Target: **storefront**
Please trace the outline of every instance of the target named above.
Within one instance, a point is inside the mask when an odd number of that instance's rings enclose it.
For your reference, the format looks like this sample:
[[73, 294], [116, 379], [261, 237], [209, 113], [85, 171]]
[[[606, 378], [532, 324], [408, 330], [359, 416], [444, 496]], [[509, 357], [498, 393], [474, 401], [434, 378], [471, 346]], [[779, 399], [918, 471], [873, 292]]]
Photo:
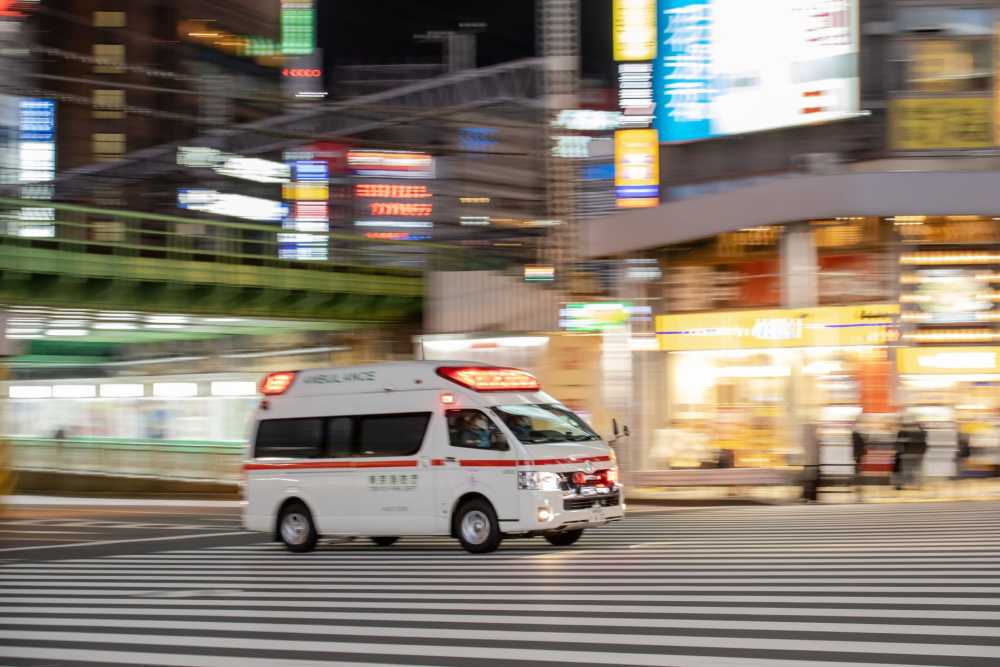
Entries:
[[[896, 304], [662, 315], [655, 319], [660, 352], [650, 363], [659, 369], [659, 387], [645, 387], [644, 395], [657, 403], [638, 461], [640, 471], [735, 468], [768, 471], [797, 469], [819, 454], [829, 474], [837, 474], [837, 467], [850, 466], [849, 428], [861, 412], [887, 413], [894, 401], [890, 346], [898, 337]], [[806, 426], [816, 424], [823, 449], [810, 452]]]
[[930, 442], [926, 471], [929, 476], [992, 477], [1000, 473], [1000, 347], [976, 346], [928, 347], [905, 348], [898, 351], [897, 359], [902, 397], [907, 407], [929, 430]]

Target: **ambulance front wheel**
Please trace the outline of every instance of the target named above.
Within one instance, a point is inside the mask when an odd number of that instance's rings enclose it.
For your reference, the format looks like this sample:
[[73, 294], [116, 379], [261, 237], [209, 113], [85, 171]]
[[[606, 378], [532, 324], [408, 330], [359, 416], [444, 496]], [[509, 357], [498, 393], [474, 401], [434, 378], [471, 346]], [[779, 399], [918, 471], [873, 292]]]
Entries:
[[489, 503], [481, 499], [472, 499], [462, 505], [455, 516], [455, 534], [464, 549], [468, 552], [478, 554], [491, 552], [497, 549], [502, 539], [498, 521], [495, 512]]
[[387, 547], [392, 545], [396, 543], [400, 538], [396, 536], [378, 536], [376, 537], [371, 537], [371, 541], [376, 545], [380, 547]]
[[556, 531], [546, 532], [544, 536], [549, 543], [554, 546], [569, 546], [578, 541], [583, 534], [583, 528], [577, 530], [573, 530], [558, 532]]
[[318, 536], [311, 513], [305, 505], [299, 502], [294, 502], [289, 504], [283, 509], [279, 518], [278, 531], [281, 540], [289, 551], [300, 553], [310, 551], [314, 549], [318, 540]]

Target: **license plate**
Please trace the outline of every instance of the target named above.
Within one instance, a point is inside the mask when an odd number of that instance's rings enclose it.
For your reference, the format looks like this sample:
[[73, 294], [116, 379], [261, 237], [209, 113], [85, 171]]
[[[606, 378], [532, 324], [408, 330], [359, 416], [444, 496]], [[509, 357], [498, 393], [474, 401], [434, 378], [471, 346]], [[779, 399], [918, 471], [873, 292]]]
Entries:
[[596, 506], [591, 509], [591, 521], [603, 521], [605, 517], [605, 509], [599, 506]]

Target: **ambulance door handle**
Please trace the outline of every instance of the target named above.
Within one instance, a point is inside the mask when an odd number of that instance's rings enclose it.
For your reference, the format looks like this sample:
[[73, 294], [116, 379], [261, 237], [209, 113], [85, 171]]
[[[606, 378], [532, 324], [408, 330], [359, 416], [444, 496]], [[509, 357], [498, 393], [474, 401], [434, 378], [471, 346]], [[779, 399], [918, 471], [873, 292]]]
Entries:
[[457, 463], [457, 459], [454, 457], [445, 457], [444, 460], [447, 463]]

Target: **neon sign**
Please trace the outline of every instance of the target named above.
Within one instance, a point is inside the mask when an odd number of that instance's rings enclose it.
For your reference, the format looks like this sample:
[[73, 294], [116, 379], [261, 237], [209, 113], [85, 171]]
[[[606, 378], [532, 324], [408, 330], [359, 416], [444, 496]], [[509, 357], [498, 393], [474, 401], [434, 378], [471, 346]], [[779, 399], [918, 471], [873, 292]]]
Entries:
[[322, 72], [321, 69], [315, 68], [284, 68], [282, 72], [283, 76], [293, 78], [318, 78], [322, 76]]
[[372, 215], [383, 216], [429, 217], [432, 213], [433, 209], [432, 204], [401, 203], [403, 202], [373, 202], [368, 206]]
[[355, 186], [355, 193], [358, 198], [366, 198], [405, 199], [416, 199], [429, 198], [433, 196], [426, 186], [422, 185], [371, 184], [359, 184]]

